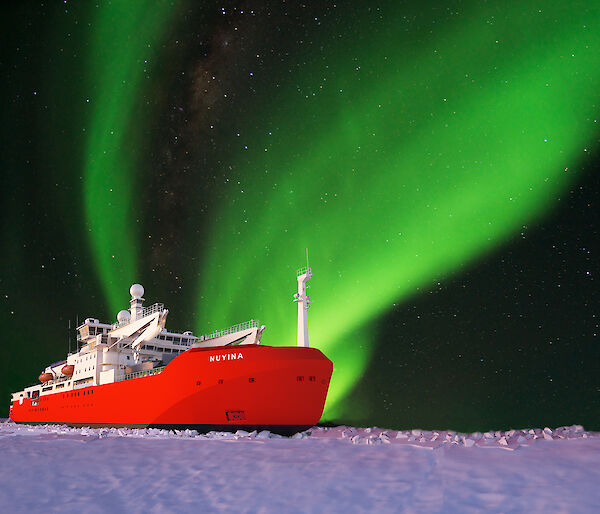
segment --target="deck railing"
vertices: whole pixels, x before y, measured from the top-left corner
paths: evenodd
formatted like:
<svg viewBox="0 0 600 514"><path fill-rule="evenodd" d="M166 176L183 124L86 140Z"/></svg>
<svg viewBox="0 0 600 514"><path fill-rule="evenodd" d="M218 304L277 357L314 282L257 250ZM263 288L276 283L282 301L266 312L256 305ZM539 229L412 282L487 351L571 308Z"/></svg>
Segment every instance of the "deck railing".
<svg viewBox="0 0 600 514"><path fill-rule="evenodd" d="M143 308L141 317L143 318L143 317L147 316L156 312L160 312L165 309L164 308L164 304L162 303L156 303L148 307L144 308Z"/></svg>
<svg viewBox="0 0 600 514"><path fill-rule="evenodd" d="M164 310L164 303L156 303L152 305L144 308L142 310L141 316L136 319L141 319L144 317L148 316L157 312L160 312ZM113 325L117 328L121 327L130 323L131 323L131 319L128 318L122 322L119 322Z"/></svg>
<svg viewBox="0 0 600 514"><path fill-rule="evenodd" d="M126 374L121 378L116 381L133 379L157 374L161 373L165 369L166 365L161 367L159 367L147 370L139 371Z"/></svg>
<svg viewBox="0 0 600 514"><path fill-rule="evenodd" d="M249 321L232 326L222 330L213 332L205 335L200 339L204 340L211 339L234 333L241 331L259 327L259 321L251 319Z"/></svg>

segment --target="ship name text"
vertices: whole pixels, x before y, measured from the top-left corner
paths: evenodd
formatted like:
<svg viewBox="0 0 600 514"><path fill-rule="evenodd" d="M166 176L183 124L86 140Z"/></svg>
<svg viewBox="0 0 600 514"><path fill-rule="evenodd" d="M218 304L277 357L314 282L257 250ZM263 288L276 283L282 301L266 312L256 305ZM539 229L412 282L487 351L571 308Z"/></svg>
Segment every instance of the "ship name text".
<svg viewBox="0 0 600 514"><path fill-rule="evenodd" d="M216 362L228 360L236 360L243 359L243 355L240 351L239 353L232 353L215 355L209 356L209 362Z"/></svg>

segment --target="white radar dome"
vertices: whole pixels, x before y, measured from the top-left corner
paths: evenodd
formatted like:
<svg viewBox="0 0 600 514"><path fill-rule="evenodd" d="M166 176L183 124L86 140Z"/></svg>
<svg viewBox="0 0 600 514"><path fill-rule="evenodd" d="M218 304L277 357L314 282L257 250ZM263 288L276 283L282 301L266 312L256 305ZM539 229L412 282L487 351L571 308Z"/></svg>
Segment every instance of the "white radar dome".
<svg viewBox="0 0 600 514"><path fill-rule="evenodd" d="M138 284L133 284L130 289L130 293L133 298L142 298L142 297L144 293L144 289L142 285Z"/></svg>
<svg viewBox="0 0 600 514"><path fill-rule="evenodd" d="M131 317L130 313L126 310L121 310L117 315L117 319L119 323L126 322L124 321L129 321Z"/></svg>

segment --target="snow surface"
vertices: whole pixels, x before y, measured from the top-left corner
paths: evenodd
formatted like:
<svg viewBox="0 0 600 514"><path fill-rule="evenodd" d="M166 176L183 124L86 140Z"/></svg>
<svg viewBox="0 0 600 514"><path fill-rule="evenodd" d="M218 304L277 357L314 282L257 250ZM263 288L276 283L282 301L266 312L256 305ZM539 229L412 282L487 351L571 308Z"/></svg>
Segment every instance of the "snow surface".
<svg viewBox="0 0 600 514"><path fill-rule="evenodd" d="M268 432L214 432L202 436L193 431L172 432L153 429L76 429L53 425L33 427L0 421L0 512L112 512L386 512L600 512L600 433L585 432L581 426L467 434L446 431L395 431L376 428L316 427L287 439Z"/></svg>

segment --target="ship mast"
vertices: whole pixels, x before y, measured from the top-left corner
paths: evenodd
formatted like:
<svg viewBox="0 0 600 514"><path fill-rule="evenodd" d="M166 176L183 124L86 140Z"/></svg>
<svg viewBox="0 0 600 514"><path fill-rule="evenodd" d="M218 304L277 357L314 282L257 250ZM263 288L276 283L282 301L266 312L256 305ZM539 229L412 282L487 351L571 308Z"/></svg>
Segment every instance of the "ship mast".
<svg viewBox="0 0 600 514"><path fill-rule="evenodd" d="M307 282L313 275L308 263L308 248L307 250L307 263L306 267L300 268L297 272L298 292L294 296L294 300L298 305L297 345L300 347L309 347L308 323L307 310L311 303L307 294Z"/></svg>

